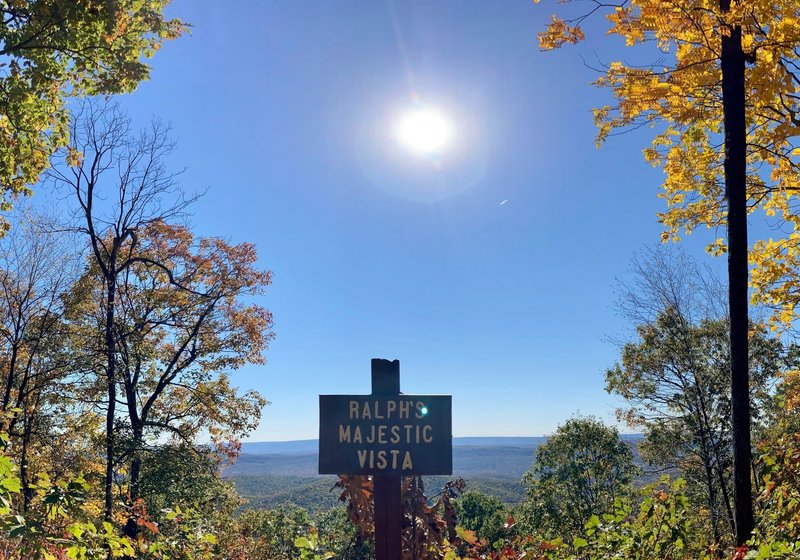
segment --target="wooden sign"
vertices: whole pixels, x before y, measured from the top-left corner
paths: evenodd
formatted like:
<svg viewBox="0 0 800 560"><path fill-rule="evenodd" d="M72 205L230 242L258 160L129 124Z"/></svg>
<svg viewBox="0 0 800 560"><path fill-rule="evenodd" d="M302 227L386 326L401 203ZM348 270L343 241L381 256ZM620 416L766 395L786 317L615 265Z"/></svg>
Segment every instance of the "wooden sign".
<svg viewBox="0 0 800 560"><path fill-rule="evenodd" d="M402 476L452 474L452 451L451 396L405 395L400 392L399 373L399 360L372 359L372 395L320 395L319 474L340 474L373 475L374 526L375 530L374 546L375 560L402 560L401 542L402 514L400 482Z"/></svg>
<svg viewBox="0 0 800 560"><path fill-rule="evenodd" d="M361 474L407 476L452 474L452 413L451 396L415 395L320 395L319 474Z"/></svg>

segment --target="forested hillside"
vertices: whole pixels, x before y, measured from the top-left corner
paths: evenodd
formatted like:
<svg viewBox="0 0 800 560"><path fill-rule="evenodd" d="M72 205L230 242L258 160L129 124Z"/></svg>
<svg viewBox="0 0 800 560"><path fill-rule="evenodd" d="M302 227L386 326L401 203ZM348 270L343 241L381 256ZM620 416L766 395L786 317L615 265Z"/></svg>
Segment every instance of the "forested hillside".
<svg viewBox="0 0 800 560"><path fill-rule="evenodd" d="M239 456L235 464L223 470L223 477L233 483L238 493L247 500L249 507L268 508L292 504L317 512L337 505L339 493L333 488L337 477L316 475L318 454L296 455L278 455L274 454L254 455L243 454ZM518 504L524 498L524 489L520 481L532 462L533 450L529 448L508 448L488 446L476 448L456 446L454 450L454 476L464 478L468 487L496 497L506 504ZM448 477L438 476L423 477L428 488L442 488Z"/></svg>
<svg viewBox="0 0 800 560"><path fill-rule="evenodd" d="M244 452L238 456L234 464L221 470L223 477L233 483L237 491L246 500L249 507L270 508L287 505L296 505L315 513L337 505L339 493L334 488L336 477L317 475L318 454L305 452L317 445L316 439L302 442L275 442L247 443L243 445ZM496 498L505 505L516 506L523 502L525 495L522 479L534 460L537 447L546 442L547 438L487 438L454 438L453 457L453 477L464 479L468 488ZM642 441L641 435L625 435L621 438L630 446L641 472L634 482L640 487L658 480L659 474L666 471L663 467L646 465L639 456L637 445ZM426 488L443 488L449 477L427 475L424 479Z"/></svg>

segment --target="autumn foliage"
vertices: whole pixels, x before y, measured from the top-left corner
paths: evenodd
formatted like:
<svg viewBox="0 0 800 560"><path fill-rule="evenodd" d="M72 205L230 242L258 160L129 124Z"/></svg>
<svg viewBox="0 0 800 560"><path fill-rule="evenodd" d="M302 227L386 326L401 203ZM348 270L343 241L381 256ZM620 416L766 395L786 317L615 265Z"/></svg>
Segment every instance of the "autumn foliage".
<svg viewBox="0 0 800 560"><path fill-rule="evenodd" d="M108 558L262 560L314 559L368 560L375 535L372 478L342 475L332 485L340 507L312 514L301 508L249 509L220 471L238 456L241 441L257 427L266 400L261 394L237 388L236 371L263 362L274 335L273 319L263 300L274 277L259 261L255 244L198 235L185 220L197 196L188 194L168 164L175 145L167 125L155 119L143 132L108 98L67 105L67 99L133 91L149 74L145 60L187 28L181 21L164 19L165 0L14 1L0 6L0 211L39 181L63 195L64 211L60 216L14 215L14 229L0 240L0 559L91 560ZM614 429L592 418L570 418L541 446L522 482L527 492L522 504L507 504L473 490L460 478L436 488L420 478L401 479L403 560L710 560L797 559L800 555L800 350L792 339L800 302L800 1L626 0L617 5L595 2L572 18L554 16L538 38L543 50L584 42L588 20L604 15L606 33L632 51L653 55L645 66L610 60L599 69L595 84L609 91L612 101L594 110L598 143L621 131L650 126L653 132L643 158L663 171L662 241L675 240L703 226L716 231L725 225L731 209L726 191L722 46L738 33L745 60L746 212L764 219L775 232L749 247L752 304L766 309L765 321L743 322L749 350L750 401L757 405L748 419L754 431L756 528L743 545L736 528L733 487L729 317L698 301L709 284L681 260L672 277L666 261L653 261L630 296L628 311L636 336L621 345L619 363L606 370L607 390L625 400L618 417L644 434L636 451ZM707 246L714 255L730 251L729 241L719 237Z"/></svg>
<svg viewBox="0 0 800 560"><path fill-rule="evenodd" d="M22 193L27 194L49 164L50 155L69 144L69 118L67 103L69 98L133 91L150 73L144 60L154 55L164 41L179 37L187 27L178 19L164 19L162 12L168 2L161 0L102 2L91 0L67 0L48 2L26 1L3 2L0 6L0 51L4 61L0 78L0 209L9 210L15 197ZM2 219L0 226L7 229L8 223Z"/></svg>
<svg viewBox="0 0 800 560"><path fill-rule="evenodd" d="M773 308L772 326L789 326L796 316L800 254L797 195L800 184L800 60L800 6L795 0L731 2L729 11L722 11L720 3L695 0L664 2L657 0L635 0L617 5L599 5L592 12L605 12L608 21L607 34L620 37L629 48L650 54L654 63L642 66L613 61L603 68L595 84L612 92L615 103L596 108L593 116L598 127L598 141L605 141L613 131L651 125L655 131L651 145L643 151L645 159L665 172L661 195L668 208L658 216L665 227L663 239L674 239L701 226L714 229L725 227L723 119L720 59L722 37L735 26L742 28L742 45L746 59L747 177L748 212L766 218L774 227L775 237L756 241L750 252L753 301ZM538 35L541 48L550 49L585 39L581 26L589 15L585 13L568 21L555 17L547 30ZM726 252L726 241L720 237L708 246L715 254Z"/></svg>

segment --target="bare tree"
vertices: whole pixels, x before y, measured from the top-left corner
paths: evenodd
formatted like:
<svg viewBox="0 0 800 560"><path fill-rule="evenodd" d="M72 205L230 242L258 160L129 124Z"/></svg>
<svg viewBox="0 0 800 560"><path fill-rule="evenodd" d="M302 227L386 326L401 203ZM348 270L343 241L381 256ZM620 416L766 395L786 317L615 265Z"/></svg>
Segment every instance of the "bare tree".
<svg viewBox="0 0 800 560"><path fill-rule="evenodd" d="M659 245L654 247L647 247L631 258L628 278L617 282L617 299L615 305L620 315L635 325L654 322L663 310L672 306L690 323L696 323L703 319L727 319L727 299L725 282L711 267L698 263L676 246Z"/></svg>

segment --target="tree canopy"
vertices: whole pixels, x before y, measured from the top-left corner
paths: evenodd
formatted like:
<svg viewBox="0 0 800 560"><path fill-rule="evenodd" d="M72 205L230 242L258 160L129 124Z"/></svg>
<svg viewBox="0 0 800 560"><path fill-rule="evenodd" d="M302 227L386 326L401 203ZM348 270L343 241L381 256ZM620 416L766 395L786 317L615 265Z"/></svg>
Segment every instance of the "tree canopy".
<svg viewBox="0 0 800 560"><path fill-rule="evenodd" d="M0 65L0 209L9 211L13 199L20 194L27 194L47 166L51 154L67 144L69 119L66 100L75 97L130 92L149 75L149 67L143 60L152 56L165 40L177 38L186 27L179 19L164 19L163 11L169 0L116 0L112 2L97 0L14 0L0 4L0 53L4 62Z"/></svg>
<svg viewBox="0 0 800 560"><path fill-rule="evenodd" d="M610 89L616 102L596 108L593 116L598 127L598 141L604 141L615 131L645 126L655 127L651 146L644 150L644 159L665 171L661 195L668 208L658 216L665 227L663 239L674 239L701 226L724 229L728 207L725 200L722 78L720 65L723 38L739 27L746 64L745 79L747 146L747 212L757 212L776 226L774 237L756 241L751 250L753 299L774 308L773 325L789 325L794 318L800 298L800 217L798 199L800 192L800 5L795 0L732 2L726 11L721 3L702 0L635 0L613 4L597 4L592 12L607 10L608 33L623 39L626 45L652 55L653 64L635 65L614 60L603 67L595 85ZM585 39L581 25L590 14L567 20L555 16L547 30L539 35L540 46L546 50ZM718 237L708 248L717 254L727 251L727 240Z"/></svg>
<svg viewBox="0 0 800 560"><path fill-rule="evenodd" d="M545 536L583 534L585 526L592 515L611 511L617 499L625 496L636 472L630 447L620 439L617 430L593 418L573 418L557 428L556 432L548 438L547 442L538 447L532 467L522 480L528 489L524 509L525 522L534 531Z"/></svg>

